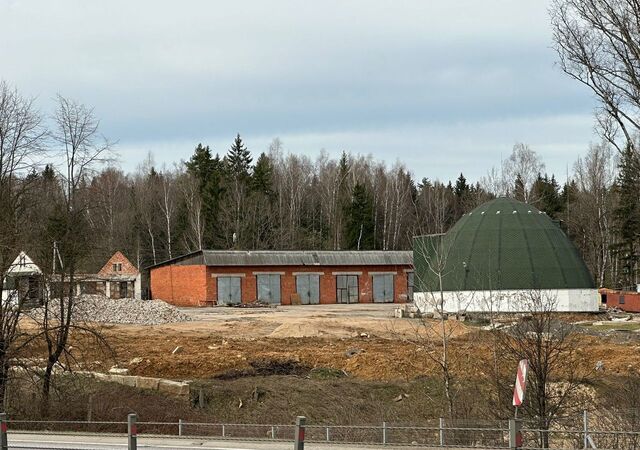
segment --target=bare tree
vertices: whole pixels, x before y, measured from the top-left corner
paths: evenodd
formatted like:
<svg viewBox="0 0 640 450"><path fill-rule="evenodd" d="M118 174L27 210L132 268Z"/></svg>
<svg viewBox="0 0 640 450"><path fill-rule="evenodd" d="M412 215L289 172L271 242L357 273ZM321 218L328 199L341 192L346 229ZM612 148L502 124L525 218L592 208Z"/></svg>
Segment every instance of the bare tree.
<svg viewBox="0 0 640 450"><path fill-rule="evenodd" d="M69 351L69 336L73 329L91 330L79 327L74 318L78 270L91 245L87 225L87 211L90 205L86 196L87 191L86 180L93 172L96 164L107 161L111 144L98 133L99 123L92 110L74 101L58 95L58 108L54 117L56 127L53 134L54 140L61 149L63 164L60 174L63 184L65 196L62 204L58 206L57 215L53 218L52 237L54 244L54 266L52 270L51 279L57 287L57 302L52 302L49 295L45 296L42 320L39 321L40 333L46 344L47 354L46 366L43 374L42 395L42 411L45 416L49 414L49 400L54 367L64 358L72 357ZM56 268L56 257L61 262L60 267Z"/></svg>
<svg viewBox="0 0 640 450"><path fill-rule="evenodd" d="M615 201L612 187L615 181L615 166L609 145L605 144L593 145L586 156L577 160L574 167L575 178L578 188L575 199L566 215L566 222L575 241L593 274L600 286L604 286L606 277L612 268L612 247L614 237L612 220Z"/></svg>
<svg viewBox="0 0 640 450"><path fill-rule="evenodd" d="M422 236L414 242L414 253L416 259L415 281L421 292L414 295L416 304L422 313L419 323L415 330L414 344L430 348L425 348L425 354L440 368L449 417L454 418L456 389L454 373L450 358L450 341L456 330L458 321L448 325L448 313L452 308L450 296L451 292L445 292L445 279L454 276L454 271L448 262L451 242L443 235ZM466 310L465 306L456 306L456 314L459 309ZM434 345L439 346L439 353L433 350ZM428 320L429 311L435 320ZM469 296L462 301L467 305Z"/></svg>
<svg viewBox="0 0 640 450"><path fill-rule="evenodd" d="M172 247L173 237L172 233L173 227L173 222L176 211L176 189L174 176L171 172L165 169L159 175L159 185L160 196L158 206L162 214L165 227L166 248L168 259L173 258Z"/></svg>
<svg viewBox="0 0 640 450"><path fill-rule="evenodd" d="M158 238L160 226L156 206L158 202L158 192L156 184L157 180L157 173L153 166L153 157L149 154L143 163L139 165L136 173L134 177L133 188L133 201L140 224L145 234L149 239L148 249L150 254L150 259L153 264L158 263ZM145 254L145 260L149 255Z"/></svg>
<svg viewBox="0 0 640 450"><path fill-rule="evenodd" d="M532 193L532 188L538 176L544 169L545 165L535 151L528 145L524 143L518 143L514 145L511 155L503 163L503 177L509 193L513 193L514 187L518 179L522 180L524 191L524 202L531 203L536 200L531 197Z"/></svg>
<svg viewBox="0 0 640 450"><path fill-rule="evenodd" d="M202 249L203 247L204 221L202 210L202 202L198 180L192 175L187 172L178 173L177 187L184 203L187 225L186 231L183 235L185 249L189 252Z"/></svg>
<svg viewBox="0 0 640 450"><path fill-rule="evenodd" d="M551 9L551 17L555 46L559 59L560 66L565 73L582 84L589 87L600 101L600 107L596 114L599 129L603 137L620 151L627 145L635 146L634 137L640 130L640 22L639 18L640 4L637 0L554 0ZM617 139L622 132L623 142Z"/></svg>
<svg viewBox="0 0 640 450"><path fill-rule="evenodd" d="M23 98L16 89L12 88L4 81L0 81L0 288L4 288L6 275L13 260L25 244L21 237L23 229L28 228L25 222L30 205L25 197L30 185L24 177L34 168L43 152L46 131L42 125L42 118L36 110L32 99ZM16 350L16 343L20 334L19 326L21 312L16 290L0 290L0 345L0 407L4 408L4 398L10 374L10 360L14 357Z"/></svg>
<svg viewBox="0 0 640 450"><path fill-rule="evenodd" d="M513 377L519 360L527 359L529 363L527 387L527 397L521 409L524 416L533 420L540 431L538 445L542 448L549 448L549 435L547 431L555 423L568 416L574 416L584 408L587 399L582 388L589 381L592 370L584 366L579 350L578 334L571 324L558 320L556 315L557 297L552 291L534 290L519 293L511 300L517 304L517 310L531 312L519 320L516 325L506 329L494 330L501 360L501 373L496 376L502 377L502 408L495 410L504 413L511 410L510 400L513 389Z"/></svg>

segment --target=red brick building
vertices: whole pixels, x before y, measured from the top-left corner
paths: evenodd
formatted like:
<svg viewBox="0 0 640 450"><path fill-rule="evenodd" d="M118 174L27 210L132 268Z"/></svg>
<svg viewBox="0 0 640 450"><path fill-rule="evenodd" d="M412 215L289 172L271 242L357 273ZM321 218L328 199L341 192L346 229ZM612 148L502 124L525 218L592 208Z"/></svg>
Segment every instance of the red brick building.
<svg viewBox="0 0 640 450"><path fill-rule="evenodd" d="M151 298L160 299L179 306L202 306L218 304L248 303L258 300L267 303L287 305L294 304L376 303L402 303L412 298L413 284L412 251L222 251L202 250L163 262L149 268Z"/></svg>
<svg viewBox="0 0 640 450"><path fill-rule="evenodd" d="M626 291L622 291L607 289L600 289L601 301L607 308L617 308L623 311L632 312L640 312L640 292Z"/></svg>
<svg viewBox="0 0 640 450"><path fill-rule="evenodd" d="M97 274L93 274L77 275L79 293L90 294L101 294L113 299L128 298L141 298L141 275L137 268L119 251L116 251Z"/></svg>

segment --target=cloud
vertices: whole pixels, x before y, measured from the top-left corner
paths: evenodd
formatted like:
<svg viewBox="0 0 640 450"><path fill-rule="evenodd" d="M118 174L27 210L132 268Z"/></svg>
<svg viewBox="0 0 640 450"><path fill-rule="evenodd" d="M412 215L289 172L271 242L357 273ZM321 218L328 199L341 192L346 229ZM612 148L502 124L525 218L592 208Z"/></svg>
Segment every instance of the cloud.
<svg viewBox="0 0 640 450"><path fill-rule="evenodd" d="M124 166L135 167L141 149L172 149L185 157L200 139L223 147L237 131L264 148L271 137L280 136L296 151L316 152L321 148L369 152L391 163L399 158L433 175L477 171L477 167L495 164L497 149L509 148L516 141L526 141L546 151L549 160L564 160L593 139L588 121L594 102L587 91L567 78L555 67L546 3L493 0L423 1L328 0L324 2L274 1L211 2L207 1L172 2L142 1L87 2L70 0L55 2L0 2L0 58L3 77L30 95L37 95L45 113L52 109L51 100L57 92L94 106L106 135L120 142ZM580 125L565 123L580 116Z"/></svg>
<svg viewBox="0 0 640 450"><path fill-rule="evenodd" d="M565 115L563 116L535 117L468 123L463 122L371 130L355 130L320 133L285 133L278 136L283 142L285 151L309 156L312 160L318 158L322 149L337 159L343 150L365 155L371 154L376 158L387 161L389 165L399 162L404 164L418 181L424 177L446 181L456 178L462 171L470 181L478 181L493 166L499 166L502 158L507 158L516 142L527 142L543 159L550 173L555 173L559 180L564 180L567 165L572 166L578 154L587 150L587 143L583 144L580 138L591 133L592 119L590 115ZM176 161L188 159L199 142L210 145L214 152L225 154L235 136L231 133L226 136L200 136L193 140L155 141L121 144L119 148L124 168L128 170L135 169L127 161L141 161L148 152L152 152L157 165L170 165ZM270 142L277 136L247 134L243 139L254 155L267 150Z"/></svg>

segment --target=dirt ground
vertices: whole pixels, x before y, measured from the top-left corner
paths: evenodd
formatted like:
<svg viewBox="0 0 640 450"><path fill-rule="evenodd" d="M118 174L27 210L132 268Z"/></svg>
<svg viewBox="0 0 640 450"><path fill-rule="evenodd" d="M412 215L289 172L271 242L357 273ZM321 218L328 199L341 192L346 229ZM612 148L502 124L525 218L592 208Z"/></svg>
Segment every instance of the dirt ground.
<svg viewBox="0 0 640 450"><path fill-rule="evenodd" d="M406 381L437 373L438 343L425 338L425 327L419 319L393 319L394 305L321 305L317 306L264 308L226 308L184 309L194 320L190 322L152 326L114 325L105 327L104 332L115 352L115 359L95 353L95 349L79 345L77 352L90 352L91 356L81 359L95 361L92 370L107 370L113 365L128 369L131 374L184 380L193 379L228 379L255 374L255 366L268 361L276 366L280 363L299 365L308 369L322 368L339 370L357 379L387 381ZM455 371L473 379L487 373L492 362L493 343L491 334L476 326L450 319L446 324L452 336L451 359ZM626 338L620 336L582 335L579 339L581 363L593 368L601 360L607 374L626 374L640 367L640 341ZM428 326L439 326L433 320ZM421 339L416 339L417 333L423 333Z"/></svg>
<svg viewBox="0 0 640 450"><path fill-rule="evenodd" d="M392 304L355 304L351 305L316 305L249 308L220 307L200 308L182 308L181 311L191 317L194 321L169 325L173 332L185 329L191 331L206 331L219 334L228 338L241 339L314 337L337 338L355 337L363 333L380 337L394 338L400 335L415 335L416 322L394 318L394 310L400 305Z"/></svg>

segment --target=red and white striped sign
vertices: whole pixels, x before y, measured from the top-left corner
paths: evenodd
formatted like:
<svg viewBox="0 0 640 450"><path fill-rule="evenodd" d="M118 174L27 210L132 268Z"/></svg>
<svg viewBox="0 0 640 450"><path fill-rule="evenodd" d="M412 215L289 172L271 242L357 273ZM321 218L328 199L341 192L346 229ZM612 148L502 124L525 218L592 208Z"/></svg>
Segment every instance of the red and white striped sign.
<svg viewBox="0 0 640 450"><path fill-rule="evenodd" d="M525 394L526 387L526 383L528 367L528 360L524 359L519 362L513 396L513 406L521 406L523 402Z"/></svg>

